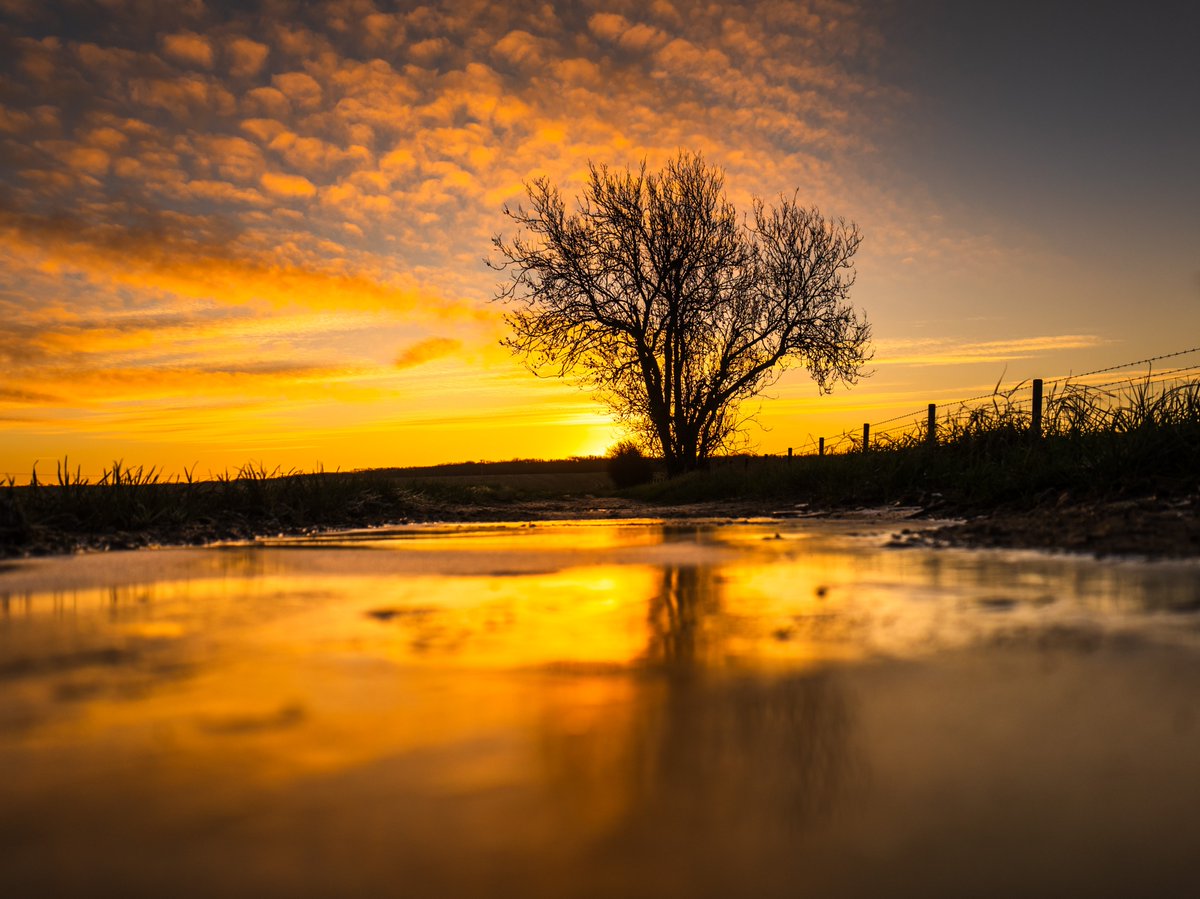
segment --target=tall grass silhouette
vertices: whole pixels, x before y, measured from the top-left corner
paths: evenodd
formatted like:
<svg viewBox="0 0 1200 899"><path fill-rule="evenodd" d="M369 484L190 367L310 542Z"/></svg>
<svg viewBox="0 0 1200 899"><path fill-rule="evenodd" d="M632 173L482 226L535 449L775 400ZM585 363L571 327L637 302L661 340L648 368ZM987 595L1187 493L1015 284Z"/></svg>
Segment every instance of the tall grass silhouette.
<svg viewBox="0 0 1200 899"><path fill-rule="evenodd" d="M1066 380L1053 384L1044 401L1040 434L1033 434L1026 385L996 391L983 402L946 410L937 423L937 444L929 444L923 422L879 432L867 453L855 435L847 435L835 453L793 458L741 456L715 460L707 470L621 489L623 495L657 504L739 499L767 504L805 503L830 507L898 503L976 513L1005 504L1033 504L1066 494L1076 497L1160 496L1200 491L1200 380L1193 375L1166 380L1148 373L1144 378L1094 386ZM605 491L604 460L520 460L492 465L477 463L436 467L419 479L402 469L344 472L285 470L254 462L198 480L194 467L167 478L158 467L133 466L117 459L92 482L64 456L50 481L33 469L29 485L18 485L11 476L0 488L0 554L68 550L81 545L108 549L157 543L182 544L324 528L358 527L391 522L504 515L504 504Z"/></svg>
<svg viewBox="0 0 1200 899"><path fill-rule="evenodd" d="M34 465L28 485L18 485L12 476L0 483L0 555L64 551L78 547L119 548L153 544L189 544L283 533L484 516L519 517L519 502L601 491L607 483L603 459L515 460L495 464L465 463L421 469L382 469L351 472L270 468L258 461L198 478L194 466L168 478L159 467L130 466L121 459L104 468L96 480L90 480L65 457L57 462L54 479L44 478Z"/></svg>
<svg viewBox="0 0 1200 899"><path fill-rule="evenodd" d="M1151 372L1143 378L1096 386L1065 380L1055 384L1044 398L1040 435L1033 434L1027 383L995 392L983 402L948 408L937 421L937 445L928 443L926 423L914 421L874 435L869 452L863 452L861 435L847 432L827 455L743 460L743 464L717 464L708 472L640 488L636 495L662 501L746 498L796 499L834 505L899 502L956 504L967 508L1032 500L1048 490L1100 497L1128 493L1173 492L1200 488L1200 378L1157 380Z"/></svg>

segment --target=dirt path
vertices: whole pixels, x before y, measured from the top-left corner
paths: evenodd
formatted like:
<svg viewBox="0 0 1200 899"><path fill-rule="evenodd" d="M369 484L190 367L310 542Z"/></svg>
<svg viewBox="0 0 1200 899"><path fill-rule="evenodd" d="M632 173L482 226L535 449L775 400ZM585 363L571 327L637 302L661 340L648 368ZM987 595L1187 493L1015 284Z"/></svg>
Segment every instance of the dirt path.
<svg viewBox="0 0 1200 899"><path fill-rule="evenodd" d="M898 534L896 545L917 545L1020 548L1073 552L1100 556L1129 555L1153 558L1200 558L1200 495L1165 499L1151 497L1114 501L1074 501L1064 496L1054 503L1023 510L1003 509L991 513L968 516L962 523L930 529L910 526Z"/></svg>
<svg viewBox="0 0 1200 899"><path fill-rule="evenodd" d="M1129 555L1153 558L1200 558L1200 494L1164 499L1153 497L1116 501L1075 501L1065 495L1032 508L965 512L949 508L815 509L794 502L724 501L660 506L622 497L575 497L490 504L448 504L429 507L412 518L339 523L339 528L415 523L615 519L718 519L877 516L895 519L896 535L891 545L898 548L921 546L931 547L1020 548L1072 552L1102 556ZM262 535L243 525L208 523L183 528L91 535L47 531L21 546L0 546L0 556L47 555L164 545L195 545L214 542L249 540ZM960 523L933 526L927 519L962 518ZM324 527L286 529L291 534L319 533Z"/></svg>

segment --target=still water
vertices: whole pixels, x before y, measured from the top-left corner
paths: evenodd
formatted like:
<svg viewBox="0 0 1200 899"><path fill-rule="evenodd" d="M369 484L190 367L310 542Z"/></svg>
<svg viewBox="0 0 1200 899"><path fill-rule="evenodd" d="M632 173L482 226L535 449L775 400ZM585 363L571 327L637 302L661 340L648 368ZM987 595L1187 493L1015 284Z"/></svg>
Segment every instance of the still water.
<svg viewBox="0 0 1200 899"><path fill-rule="evenodd" d="M589 522L399 528L234 546L132 552L8 563L0 571L0 892L7 896L477 896L1200 895L1196 815L1200 805L1200 565L1083 559L1043 554L888 548L889 522L863 521Z"/></svg>

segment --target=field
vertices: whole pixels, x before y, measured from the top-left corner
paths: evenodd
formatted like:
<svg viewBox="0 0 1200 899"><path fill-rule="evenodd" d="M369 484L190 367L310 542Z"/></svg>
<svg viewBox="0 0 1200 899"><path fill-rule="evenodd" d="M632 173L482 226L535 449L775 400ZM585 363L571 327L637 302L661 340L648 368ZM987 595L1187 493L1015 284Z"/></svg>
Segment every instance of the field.
<svg viewBox="0 0 1200 899"><path fill-rule="evenodd" d="M797 514L885 505L912 507L922 516L967 518L966 524L939 533L938 540L1113 552L1200 555L1200 383L1194 381L1157 391L1135 384L1116 395L1069 387L1048 398L1040 433L1033 433L1028 412L998 393L989 405L948 415L939 425L936 443L917 433L900 433L868 448L821 456L776 457L736 456L713 460L705 469L668 480L650 464L651 481L617 491L603 458L464 463L348 472L286 472L252 464L204 481L185 475L164 480L157 469L114 463L93 483L62 459L50 480L35 470L28 486L10 482L0 490L0 554L17 555L247 539L254 536L421 521L514 520L595 515Z"/></svg>

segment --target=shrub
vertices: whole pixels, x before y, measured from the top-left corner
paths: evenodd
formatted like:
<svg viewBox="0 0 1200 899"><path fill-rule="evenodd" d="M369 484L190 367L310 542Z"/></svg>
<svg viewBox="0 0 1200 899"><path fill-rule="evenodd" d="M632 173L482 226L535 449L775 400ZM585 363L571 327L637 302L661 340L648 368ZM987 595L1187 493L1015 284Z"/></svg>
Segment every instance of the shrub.
<svg viewBox="0 0 1200 899"><path fill-rule="evenodd" d="M627 440L618 443L608 451L607 470L610 477L617 488L622 489L650 482L654 475L654 462L644 455L634 442Z"/></svg>

